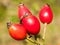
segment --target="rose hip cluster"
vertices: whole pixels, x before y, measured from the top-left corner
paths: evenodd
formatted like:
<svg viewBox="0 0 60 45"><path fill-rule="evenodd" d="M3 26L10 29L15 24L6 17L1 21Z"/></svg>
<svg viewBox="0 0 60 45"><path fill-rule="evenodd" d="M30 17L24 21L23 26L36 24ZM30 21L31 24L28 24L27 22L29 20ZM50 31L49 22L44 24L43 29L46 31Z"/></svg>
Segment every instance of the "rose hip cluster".
<svg viewBox="0 0 60 45"><path fill-rule="evenodd" d="M11 23L7 23L8 27L9 33L11 36L13 38L17 40L22 40L26 38L27 36L27 34L36 35L40 32L40 23L37 17L34 16L30 11L24 4L20 4L18 7L18 17L20 20L20 24ZM45 4L40 11L39 14L40 21L43 23L47 23L48 24L52 21L53 15L49 5Z"/></svg>

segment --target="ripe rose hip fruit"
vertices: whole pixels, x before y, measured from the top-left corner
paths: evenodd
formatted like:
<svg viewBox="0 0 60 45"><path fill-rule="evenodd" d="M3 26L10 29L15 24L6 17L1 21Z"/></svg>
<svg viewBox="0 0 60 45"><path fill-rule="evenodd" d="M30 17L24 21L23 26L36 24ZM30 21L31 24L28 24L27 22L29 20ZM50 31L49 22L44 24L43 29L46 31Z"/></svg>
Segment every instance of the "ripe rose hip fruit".
<svg viewBox="0 0 60 45"><path fill-rule="evenodd" d="M15 39L16 40L21 40L25 39L27 32L26 34L26 30L24 26L20 24L12 24L9 28L8 30L11 37Z"/></svg>
<svg viewBox="0 0 60 45"><path fill-rule="evenodd" d="M27 29L27 33L28 32L31 34L35 35L39 33L40 29L40 24L37 18L36 17L32 15L28 15L28 16L22 19L22 23L25 27Z"/></svg>
<svg viewBox="0 0 60 45"><path fill-rule="evenodd" d="M21 3L18 7L18 16L20 19L23 15L24 17L25 12L26 13L32 14L28 8L23 4Z"/></svg>
<svg viewBox="0 0 60 45"><path fill-rule="evenodd" d="M49 5L47 4L46 3L40 11L39 16L39 17L42 23L47 23L48 24L52 21L53 17L53 14L51 9Z"/></svg>

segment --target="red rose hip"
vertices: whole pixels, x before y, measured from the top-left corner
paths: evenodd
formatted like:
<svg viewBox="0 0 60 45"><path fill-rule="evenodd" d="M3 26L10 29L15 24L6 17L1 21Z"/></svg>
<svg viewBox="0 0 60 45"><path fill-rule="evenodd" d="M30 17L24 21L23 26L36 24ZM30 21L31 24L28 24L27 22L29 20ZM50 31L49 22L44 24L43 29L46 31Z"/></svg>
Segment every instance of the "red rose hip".
<svg viewBox="0 0 60 45"><path fill-rule="evenodd" d="M23 3L19 4L18 9L18 17L20 18L26 14L24 13L27 13L32 14L28 8L23 4L21 4Z"/></svg>
<svg viewBox="0 0 60 45"><path fill-rule="evenodd" d="M40 24L38 20L35 16L31 15L30 15L26 16L26 17L22 19L22 23L25 27L27 29L27 33L28 32L31 34L35 35L39 33L40 29Z"/></svg>
<svg viewBox="0 0 60 45"><path fill-rule="evenodd" d="M26 30L24 26L20 24L12 24L8 29L10 36L16 40L23 40L26 36Z"/></svg>
<svg viewBox="0 0 60 45"><path fill-rule="evenodd" d="M42 23L47 23L48 25L51 21L52 23L53 15L52 11L49 5L47 4L46 3L40 11L39 16L39 17Z"/></svg>

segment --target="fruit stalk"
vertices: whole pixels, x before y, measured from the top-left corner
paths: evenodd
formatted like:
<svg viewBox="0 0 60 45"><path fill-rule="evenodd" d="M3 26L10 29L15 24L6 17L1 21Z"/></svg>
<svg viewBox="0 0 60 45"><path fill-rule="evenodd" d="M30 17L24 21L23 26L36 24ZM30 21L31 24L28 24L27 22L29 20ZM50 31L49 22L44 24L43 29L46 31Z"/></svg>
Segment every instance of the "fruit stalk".
<svg viewBox="0 0 60 45"><path fill-rule="evenodd" d="M33 39L27 38L26 39L32 43L39 45L41 45L37 42L32 40Z"/></svg>
<svg viewBox="0 0 60 45"><path fill-rule="evenodd" d="M44 24L43 36L43 41L45 39L46 31L46 29L47 23Z"/></svg>

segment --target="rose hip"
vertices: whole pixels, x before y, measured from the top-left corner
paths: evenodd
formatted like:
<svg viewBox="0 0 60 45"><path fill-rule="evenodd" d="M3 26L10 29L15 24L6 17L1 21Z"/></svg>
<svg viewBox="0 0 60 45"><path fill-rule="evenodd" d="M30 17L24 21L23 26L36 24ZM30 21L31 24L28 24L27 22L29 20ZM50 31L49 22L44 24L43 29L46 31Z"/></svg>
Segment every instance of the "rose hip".
<svg viewBox="0 0 60 45"><path fill-rule="evenodd" d="M40 29L40 23L36 17L32 15L27 14L29 15L27 16L26 17L22 19L22 23L25 27L27 29L27 33L28 32L31 34L35 35L39 33Z"/></svg>
<svg viewBox="0 0 60 45"><path fill-rule="evenodd" d="M39 16L40 19L42 23L47 23L47 24L51 23L53 18L53 14L51 9L49 5L47 4L45 4L40 11Z"/></svg>
<svg viewBox="0 0 60 45"><path fill-rule="evenodd" d="M18 7L18 17L20 18L26 14L24 13L32 14L28 8L23 4L21 3Z"/></svg>
<svg viewBox="0 0 60 45"><path fill-rule="evenodd" d="M18 40L22 40L26 38L26 33L27 35L25 27L23 25L19 24L11 24L8 29L10 35L13 39Z"/></svg>

